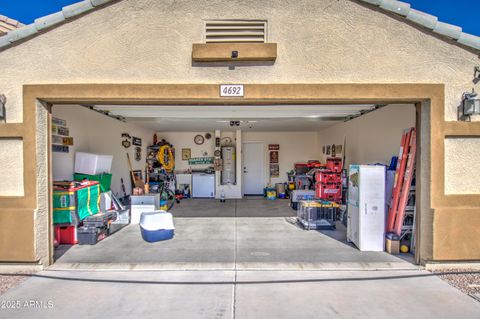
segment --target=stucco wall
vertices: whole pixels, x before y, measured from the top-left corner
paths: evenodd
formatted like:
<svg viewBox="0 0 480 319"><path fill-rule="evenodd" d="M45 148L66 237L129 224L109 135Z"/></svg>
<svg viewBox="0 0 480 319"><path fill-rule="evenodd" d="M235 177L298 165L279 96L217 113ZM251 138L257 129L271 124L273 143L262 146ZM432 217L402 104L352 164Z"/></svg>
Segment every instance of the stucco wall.
<svg viewBox="0 0 480 319"><path fill-rule="evenodd" d="M401 21L352 1L343 0L301 1L203 1L174 1L124 0L58 27L19 45L0 52L0 92L7 95L7 122L22 122L22 85L36 83L116 83L120 82L151 83L331 83L378 83L413 82L446 83L446 119L455 120L462 93L472 88L473 67L480 62L475 54L438 38ZM203 20L220 18L268 19L268 42L278 42L278 58L274 65L238 66L233 70L225 66L191 66L191 44L203 40ZM10 169L18 174L13 178L20 178L21 162L15 162ZM466 176L468 185L475 185L474 181Z"/></svg>
<svg viewBox="0 0 480 319"><path fill-rule="evenodd" d="M394 18L352 1L345 0L251 1L179 1L123 0L63 25L21 44L0 52L0 93L7 95L7 122L22 122L22 85L47 83L301 83L446 83L446 120L455 120L462 93L480 85L472 83L473 67L480 62L477 55ZM191 44L203 40L203 19L224 19L225 18L250 19L268 19L268 42L278 42L278 58L274 65L261 64L235 67L191 65ZM10 164L11 179L22 180L22 163L18 161ZM474 187L477 183L474 175L463 176L466 187ZM39 163L46 163L46 149L39 150ZM45 195L47 185L40 180L38 192ZM14 195L21 195L21 184L17 184L12 188ZM1 148L1 158L5 157L9 149ZM450 180L452 172L446 170L446 181Z"/></svg>

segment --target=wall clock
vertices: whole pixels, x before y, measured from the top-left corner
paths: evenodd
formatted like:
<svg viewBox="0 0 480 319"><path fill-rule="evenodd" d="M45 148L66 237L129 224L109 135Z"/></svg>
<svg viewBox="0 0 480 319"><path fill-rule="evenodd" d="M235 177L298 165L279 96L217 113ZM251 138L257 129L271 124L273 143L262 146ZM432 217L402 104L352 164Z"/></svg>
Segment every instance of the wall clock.
<svg viewBox="0 0 480 319"><path fill-rule="evenodd" d="M202 135L196 135L194 138L194 140L195 144L200 145L202 145L203 144L205 139L204 138Z"/></svg>

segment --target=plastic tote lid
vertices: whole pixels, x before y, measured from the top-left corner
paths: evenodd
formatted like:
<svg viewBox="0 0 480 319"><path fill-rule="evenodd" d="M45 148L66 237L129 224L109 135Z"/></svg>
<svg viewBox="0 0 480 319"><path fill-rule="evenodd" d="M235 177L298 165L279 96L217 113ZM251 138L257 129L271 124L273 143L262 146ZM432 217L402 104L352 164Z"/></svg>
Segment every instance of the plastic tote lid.
<svg viewBox="0 0 480 319"><path fill-rule="evenodd" d="M140 221L140 226L145 230L151 231L160 230L174 230L173 218L172 214L165 211L155 211L153 212L145 212L141 214Z"/></svg>

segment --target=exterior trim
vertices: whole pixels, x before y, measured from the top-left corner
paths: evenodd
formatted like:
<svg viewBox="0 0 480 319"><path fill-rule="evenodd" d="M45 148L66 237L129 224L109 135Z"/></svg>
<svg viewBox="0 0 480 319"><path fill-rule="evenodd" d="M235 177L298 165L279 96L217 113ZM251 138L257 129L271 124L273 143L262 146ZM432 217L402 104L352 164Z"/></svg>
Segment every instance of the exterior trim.
<svg viewBox="0 0 480 319"><path fill-rule="evenodd" d="M198 43L192 45L192 60L195 62L216 62L251 61L275 61L277 57L277 43ZM232 58L232 51L238 51L238 58Z"/></svg>

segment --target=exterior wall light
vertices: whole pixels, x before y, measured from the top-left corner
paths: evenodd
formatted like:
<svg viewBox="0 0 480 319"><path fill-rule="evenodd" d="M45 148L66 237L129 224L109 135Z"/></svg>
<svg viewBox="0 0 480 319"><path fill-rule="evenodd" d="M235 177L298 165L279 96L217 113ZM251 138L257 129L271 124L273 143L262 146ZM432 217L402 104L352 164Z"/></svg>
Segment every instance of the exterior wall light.
<svg viewBox="0 0 480 319"><path fill-rule="evenodd" d="M6 102L6 96L2 94L0 96L0 121L5 121L6 117L6 112L5 108Z"/></svg>
<svg viewBox="0 0 480 319"><path fill-rule="evenodd" d="M463 115L468 117L474 114L480 114L480 98L477 93L476 93L473 89L471 93L467 92L463 94L462 111Z"/></svg>

